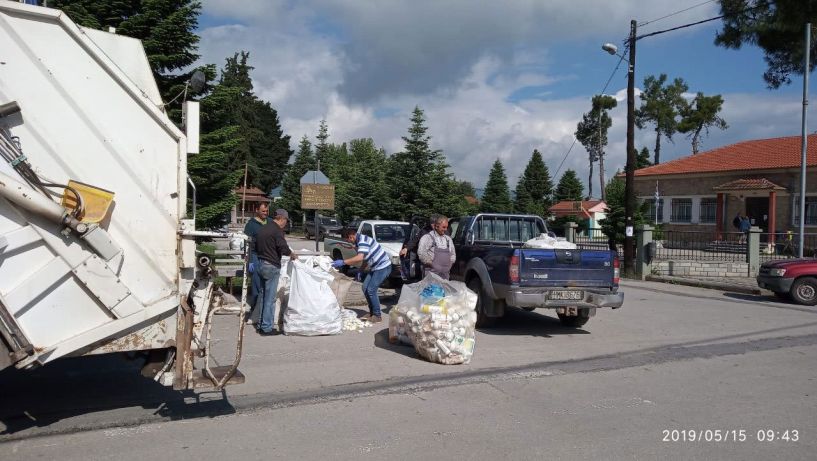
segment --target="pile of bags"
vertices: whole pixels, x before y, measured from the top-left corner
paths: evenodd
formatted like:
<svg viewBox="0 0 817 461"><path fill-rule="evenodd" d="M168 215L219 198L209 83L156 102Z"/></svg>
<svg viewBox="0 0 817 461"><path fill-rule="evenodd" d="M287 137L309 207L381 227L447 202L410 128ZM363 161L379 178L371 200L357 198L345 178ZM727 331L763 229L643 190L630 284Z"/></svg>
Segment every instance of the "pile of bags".
<svg viewBox="0 0 817 461"><path fill-rule="evenodd" d="M432 273L428 273L423 280L414 284L404 285L397 305L389 312L389 342L413 345L420 356L434 363L447 364L458 364L469 363L474 351L477 295L466 288L465 283L445 280Z"/></svg>
<svg viewBox="0 0 817 461"><path fill-rule="evenodd" d="M564 238L552 237L544 233L527 241L523 245L524 248L554 249L577 249L577 245L574 243L566 241Z"/></svg>

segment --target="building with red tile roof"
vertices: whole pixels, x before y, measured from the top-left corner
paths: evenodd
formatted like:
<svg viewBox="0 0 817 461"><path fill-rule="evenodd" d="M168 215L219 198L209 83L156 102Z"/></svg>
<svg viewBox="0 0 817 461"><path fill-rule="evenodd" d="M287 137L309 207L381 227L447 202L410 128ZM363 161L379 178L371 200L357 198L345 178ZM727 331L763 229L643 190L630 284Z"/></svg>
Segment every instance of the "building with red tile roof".
<svg viewBox="0 0 817 461"><path fill-rule="evenodd" d="M732 227L733 216L745 212L754 225L760 227L764 233L780 233L797 227L799 220L799 193L802 137L798 136L787 137L744 141L641 169L635 171L635 191L640 200L650 203L650 220L658 224L664 224L664 229L712 231L714 239L720 240L725 233L738 231ZM814 226L809 232L817 231L817 134L808 135L807 161L806 226ZM766 242L775 240L772 235L763 237Z"/></svg>

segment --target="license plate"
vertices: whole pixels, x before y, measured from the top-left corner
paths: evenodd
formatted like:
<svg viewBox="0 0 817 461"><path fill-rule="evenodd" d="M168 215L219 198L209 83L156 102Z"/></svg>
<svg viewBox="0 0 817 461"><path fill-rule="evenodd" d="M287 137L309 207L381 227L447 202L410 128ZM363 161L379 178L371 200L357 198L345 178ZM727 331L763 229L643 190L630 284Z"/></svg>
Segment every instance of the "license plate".
<svg viewBox="0 0 817 461"><path fill-rule="evenodd" d="M574 290L557 290L555 291L550 291L548 294L548 299L553 300L583 300L583 292Z"/></svg>

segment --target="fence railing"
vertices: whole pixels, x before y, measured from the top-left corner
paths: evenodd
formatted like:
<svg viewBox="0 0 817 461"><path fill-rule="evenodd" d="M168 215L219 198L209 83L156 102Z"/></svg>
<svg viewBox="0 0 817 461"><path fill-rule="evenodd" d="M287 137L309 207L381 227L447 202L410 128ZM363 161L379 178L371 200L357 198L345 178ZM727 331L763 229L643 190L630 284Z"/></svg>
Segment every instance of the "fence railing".
<svg viewBox="0 0 817 461"><path fill-rule="evenodd" d="M610 245L609 240L606 234L604 234L601 228L578 229L574 238L574 243L581 249L604 250L610 250ZM619 258L623 258L623 244L617 244L616 247L618 252Z"/></svg>
<svg viewBox="0 0 817 461"><path fill-rule="evenodd" d="M723 232L719 237L710 231L687 231L663 230L658 232L653 231L653 238L656 243L656 253L653 259L662 260L687 260L737 262L746 262L748 247L746 234L738 232Z"/></svg>
<svg viewBox="0 0 817 461"><path fill-rule="evenodd" d="M761 233L760 236L759 250L760 260L765 261L780 259L796 258L799 254L799 234L791 233ZM804 234L803 257L817 257L817 233L808 233Z"/></svg>

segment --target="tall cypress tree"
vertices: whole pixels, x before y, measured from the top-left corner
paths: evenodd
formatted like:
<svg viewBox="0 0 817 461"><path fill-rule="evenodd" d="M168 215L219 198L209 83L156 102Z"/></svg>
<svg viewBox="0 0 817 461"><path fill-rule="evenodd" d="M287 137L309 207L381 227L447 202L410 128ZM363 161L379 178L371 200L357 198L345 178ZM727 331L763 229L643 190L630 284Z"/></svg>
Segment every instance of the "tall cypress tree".
<svg viewBox="0 0 817 461"><path fill-rule="evenodd" d="M508 213L512 211L512 204L504 166L498 158L493 164L483 195L480 206L481 211L486 212Z"/></svg>

